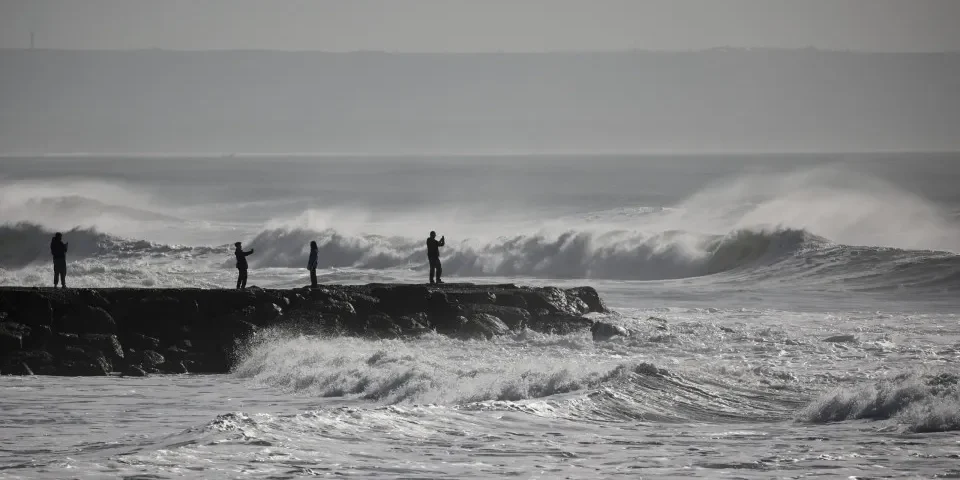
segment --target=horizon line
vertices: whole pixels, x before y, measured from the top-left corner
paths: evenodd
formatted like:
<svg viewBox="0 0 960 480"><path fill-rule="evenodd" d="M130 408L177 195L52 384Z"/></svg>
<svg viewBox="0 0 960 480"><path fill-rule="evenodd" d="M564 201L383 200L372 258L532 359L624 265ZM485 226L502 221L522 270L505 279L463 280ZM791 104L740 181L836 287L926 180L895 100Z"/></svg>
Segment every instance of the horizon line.
<svg viewBox="0 0 960 480"><path fill-rule="evenodd" d="M827 155L831 154L848 155L877 154L960 154L960 148L955 149L859 149L837 150L777 150L773 149L755 150L670 150L580 151L503 151L499 152L487 151L472 152L468 151L450 152L418 152L414 151L389 153L381 152L205 152L67 152L45 153L0 153L0 159L29 158L200 158L208 159L253 158L278 158L282 157L295 158L367 157L372 158L427 157L490 157L523 156L531 157L591 155L596 156L711 156L734 155Z"/></svg>
<svg viewBox="0 0 960 480"><path fill-rule="evenodd" d="M0 47L0 51L47 52L93 52L112 53L131 52L210 53L296 53L351 54L420 55L572 55L650 53L665 54L700 53L761 52L808 52L862 54L959 54L959 49L931 50L865 50L815 47L811 46L798 47L716 46L697 49L657 49L635 48L596 50L522 50L508 51L498 50L454 51L388 50L363 49L349 50L297 49L262 48L223 48L187 49L152 47L130 48L91 48L47 47L41 48L19 47Z"/></svg>

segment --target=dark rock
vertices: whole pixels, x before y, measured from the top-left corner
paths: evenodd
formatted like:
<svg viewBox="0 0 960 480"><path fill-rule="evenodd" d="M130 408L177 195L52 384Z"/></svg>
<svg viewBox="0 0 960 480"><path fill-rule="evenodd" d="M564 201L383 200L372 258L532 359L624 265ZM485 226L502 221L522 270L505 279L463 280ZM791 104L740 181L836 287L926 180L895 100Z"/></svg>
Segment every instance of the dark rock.
<svg viewBox="0 0 960 480"><path fill-rule="evenodd" d="M334 299L329 299L319 304L315 304L315 309L320 312L325 314L334 315L346 319L356 317L357 313L353 305L346 301Z"/></svg>
<svg viewBox="0 0 960 480"><path fill-rule="evenodd" d="M369 294L379 300L380 310L397 315L402 315L420 312L428 311L429 307L428 302L428 296L429 292L426 287L419 285L393 285L389 286L376 286L370 290Z"/></svg>
<svg viewBox="0 0 960 480"><path fill-rule="evenodd" d="M457 332L457 336L464 339L489 339L493 337L505 334L511 332L505 323L498 318L492 315L484 313L475 313L465 317L459 317L458 322L460 326Z"/></svg>
<svg viewBox="0 0 960 480"><path fill-rule="evenodd" d="M112 370L112 364L103 354L100 350L90 347L75 346L71 345L65 347L63 352L59 359L58 371L62 372L67 375L86 376L93 376L108 375Z"/></svg>
<svg viewBox="0 0 960 480"><path fill-rule="evenodd" d="M100 374L114 370L156 372L226 373L247 339L257 335L260 327L278 326L306 334L340 335L349 333L371 338L393 338L435 332L463 338L487 338L526 328L559 334L581 331L594 324L582 314L606 309L595 290L587 287L571 289L518 287L514 285L477 285L458 283L440 286L375 284L348 286L326 285L317 289L275 290L252 288L243 291L187 289L67 289L0 287L0 372L32 370L36 374Z"/></svg>
<svg viewBox="0 0 960 480"><path fill-rule="evenodd" d="M229 354L224 352L191 352L186 355L186 359L182 361L184 368L189 369L190 372L197 373L221 373L229 371L231 363Z"/></svg>
<svg viewBox="0 0 960 480"><path fill-rule="evenodd" d="M28 369L36 374L42 374L47 375L56 373L55 360L53 356L49 352L41 350L24 350L22 351L10 352L6 354L0 369L0 373L5 373L18 371L23 372L23 365L26 365Z"/></svg>
<svg viewBox="0 0 960 480"><path fill-rule="evenodd" d="M116 336L109 334L81 334L78 339L85 345L96 348L106 356L110 361L115 363L124 359L124 352Z"/></svg>
<svg viewBox="0 0 960 480"><path fill-rule="evenodd" d="M195 323L198 313L198 306L195 301L188 299L181 301L175 298L166 296L144 298L128 306L126 310L126 317L123 321L126 331L136 331L161 339L178 337L181 333L181 326Z"/></svg>
<svg viewBox="0 0 960 480"><path fill-rule="evenodd" d="M155 370L160 365L162 365L168 360L160 354L152 350L145 350L141 352L136 352L128 356L127 361L128 359L130 365L140 365L146 371Z"/></svg>
<svg viewBox="0 0 960 480"><path fill-rule="evenodd" d="M26 363L20 362L13 362L5 365L0 369L0 374L14 375L21 376L31 376L35 374Z"/></svg>
<svg viewBox="0 0 960 480"><path fill-rule="evenodd" d="M292 307L296 307L298 306L305 301L305 297L299 293L296 293L289 297L289 306Z"/></svg>
<svg viewBox="0 0 960 480"><path fill-rule="evenodd" d="M186 358L187 351L181 349L174 345L175 346L171 346L164 350L163 354L168 363L171 362L179 362Z"/></svg>
<svg viewBox="0 0 960 480"><path fill-rule="evenodd" d="M256 309L256 324L263 326L271 323L283 314L281 307L274 303L266 303L259 305Z"/></svg>
<svg viewBox="0 0 960 480"><path fill-rule="evenodd" d="M426 297L426 308L421 312L426 312L429 317L436 318L450 317L458 314L460 305L455 298L442 291L429 291Z"/></svg>
<svg viewBox="0 0 960 480"><path fill-rule="evenodd" d="M176 361L167 359L168 361L158 367L161 371L169 373L182 374L186 374L190 373L184 362L185 361Z"/></svg>
<svg viewBox="0 0 960 480"><path fill-rule="evenodd" d="M483 290L472 290L474 291L447 292L443 292L450 301L462 304L496 304L497 300L497 295L492 292Z"/></svg>
<svg viewBox="0 0 960 480"><path fill-rule="evenodd" d="M402 335L403 329L397 324L393 318L388 315L380 313L375 313L355 323L362 324L361 331L356 331L356 333L360 333L377 338L385 339L398 338Z"/></svg>
<svg viewBox="0 0 960 480"><path fill-rule="evenodd" d="M525 298L520 293L514 292L506 292L496 294L496 304L500 306L513 307L524 309L529 308Z"/></svg>
<svg viewBox="0 0 960 480"><path fill-rule="evenodd" d="M59 332L51 335L46 344L48 351L55 354L62 354L68 346L78 346L82 343L79 339L78 335L74 333L65 333Z"/></svg>
<svg viewBox="0 0 960 480"><path fill-rule="evenodd" d="M429 328L430 324L428 315L422 312L417 314L401 316L395 320L395 324L405 331L410 330L419 330Z"/></svg>
<svg viewBox="0 0 960 480"><path fill-rule="evenodd" d="M38 292L26 291L13 292L9 297L5 296L5 303L8 310L8 321L12 321L30 326L51 325L53 318L53 310L51 301Z"/></svg>
<svg viewBox="0 0 960 480"><path fill-rule="evenodd" d="M29 334L23 337L23 348L27 350L44 348L47 343L49 338L53 336L52 329L49 325L40 325L31 327Z"/></svg>
<svg viewBox="0 0 960 480"><path fill-rule="evenodd" d="M165 363L166 359L160 353L150 350L140 352L139 356L138 356L133 359L138 364L142 365L145 369L156 368L161 364Z"/></svg>
<svg viewBox="0 0 960 480"><path fill-rule="evenodd" d="M469 313L478 314L486 314L494 316L498 318L512 330L516 331L520 331L531 323L532 317L529 311L522 308L485 304L464 305L464 311Z"/></svg>
<svg viewBox="0 0 960 480"><path fill-rule="evenodd" d="M107 311L99 307L89 307L82 310L82 314L77 319L80 324L80 328L79 332L100 333L116 333L117 329L115 321Z"/></svg>
<svg viewBox="0 0 960 480"><path fill-rule="evenodd" d="M160 340L156 338L145 335L141 333L130 333L121 336L121 344L133 348L139 351L146 350L157 350L160 346Z"/></svg>
<svg viewBox="0 0 960 480"><path fill-rule="evenodd" d="M111 368L106 359L101 356L90 359L68 359L61 362L57 369L58 374L70 376L104 376L110 374Z"/></svg>
<svg viewBox="0 0 960 480"><path fill-rule="evenodd" d="M0 352L5 352L18 351L24 349L24 337L29 337L32 328L25 325L14 322L4 322L0 324Z"/></svg>
<svg viewBox="0 0 960 480"><path fill-rule="evenodd" d="M256 333L260 329L254 324L244 320L237 319L224 324L221 333L221 337L230 338L240 341L244 340Z"/></svg>
<svg viewBox="0 0 960 480"><path fill-rule="evenodd" d="M388 315L379 313L377 314L373 314L367 317L366 322L368 328L389 330L397 327L396 322Z"/></svg>
<svg viewBox="0 0 960 480"><path fill-rule="evenodd" d="M361 293L351 293L348 298L349 303L353 306L357 315L366 316L375 313L379 313L380 301L378 298Z"/></svg>
<svg viewBox="0 0 960 480"><path fill-rule="evenodd" d="M627 337L631 335L628 330L624 327L603 322L595 322L591 328L592 337L594 341L605 341L617 336Z"/></svg>
<svg viewBox="0 0 960 480"><path fill-rule="evenodd" d="M577 315L587 313L591 310L585 302L576 296L558 288L554 287L543 287L524 291L524 297L530 309L545 309L551 314L560 314Z"/></svg>
<svg viewBox="0 0 960 480"><path fill-rule="evenodd" d="M574 315L565 315L549 314L537 317L531 324L531 329L539 332L560 335L566 335L592 328L594 322L591 319Z"/></svg>
<svg viewBox="0 0 960 480"><path fill-rule="evenodd" d="M73 291L77 296L79 301L86 305L106 310L110 308L110 302L97 291L89 288L74 289Z"/></svg>
<svg viewBox="0 0 960 480"><path fill-rule="evenodd" d="M579 299L585 303L588 308L588 312L604 313L609 312L605 304L595 289L591 287L579 287L575 288L567 289L567 293Z"/></svg>
<svg viewBox="0 0 960 480"><path fill-rule="evenodd" d="M122 376L137 377L145 377L149 374L139 365L127 365L122 371Z"/></svg>

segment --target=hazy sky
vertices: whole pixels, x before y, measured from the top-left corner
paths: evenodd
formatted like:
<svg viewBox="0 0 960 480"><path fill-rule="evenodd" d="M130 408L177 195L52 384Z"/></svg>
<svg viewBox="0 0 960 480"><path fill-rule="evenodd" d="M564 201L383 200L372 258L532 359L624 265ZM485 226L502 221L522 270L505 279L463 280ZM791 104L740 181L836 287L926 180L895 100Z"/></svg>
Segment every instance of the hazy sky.
<svg viewBox="0 0 960 480"><path fill-rule="evenodd" d="M806 47L879 51L960 51L960 0L400 0L0 0L0 48L27 48L33 30L37 48L102 49L230 49L440 51L549 51L642 49L681 50L726 46L749 47Z"/></svg>

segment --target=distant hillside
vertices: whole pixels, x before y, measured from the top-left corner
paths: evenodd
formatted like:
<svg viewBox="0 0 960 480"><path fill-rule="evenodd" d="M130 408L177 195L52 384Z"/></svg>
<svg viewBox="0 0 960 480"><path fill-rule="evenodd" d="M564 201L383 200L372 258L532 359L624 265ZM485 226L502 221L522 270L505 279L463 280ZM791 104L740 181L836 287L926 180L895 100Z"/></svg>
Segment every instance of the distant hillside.
<svg viewBox="0 0 960 480"><path fill-rule="evenodd" d="M481 54L296 53L257 51L216 52L0 50L0 153L81 152L268 152L609 151L671 150L694 151L743 150L960 150L960 53L852 53L805 50L716 50L689 53Z"/></svg>

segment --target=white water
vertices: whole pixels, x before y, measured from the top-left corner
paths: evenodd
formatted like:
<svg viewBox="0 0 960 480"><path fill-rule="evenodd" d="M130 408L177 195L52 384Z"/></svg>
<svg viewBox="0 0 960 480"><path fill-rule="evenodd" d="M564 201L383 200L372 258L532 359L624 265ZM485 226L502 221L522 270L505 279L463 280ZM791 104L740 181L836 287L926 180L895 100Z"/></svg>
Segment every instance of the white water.
<svg viewBox="0 0 960 480"><path fill-rule="evenodd" d="M125 168L45 163L5 166L0 211L6 222L28 221L36 226L7 226L0 262L0 284L46 284L46 245L51 230L62 230L71 244L69 281L74 285L229 286L234 276L228 244L238 239L255 248L250 280L261 285L296 286L305 283L305 243L314 238L322 244L323 279L329 282L422 281L421 236L432 228L449 237L443 264L450 280L596 286L615 312L604 319L630 329L632 336L595 344L587 334L555 336L523 332L488 341L460 341L434 335L397 342L305 337L290 331L270 331L248 347L232 375L131 378L0 377L0 478L98 478L107 477L290 478L314 475L397 478L590 478L625 477L779 478L799 476L917 478L960 476L960 368L960 322L956 174L939 159L868 159L838 166L820 157L788 160L696 159L665 165L656 159L601 160L592 167L570 159L491 161L480 168L467 161L364 159L357 163L264 161L227 168L214 160L191 165L123 164ZM839 343L823 341L838 334L852 337Z"/></svg>

